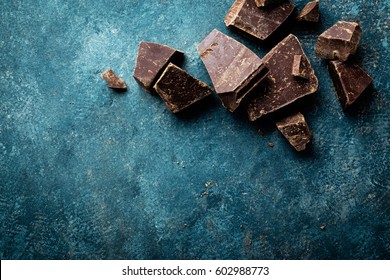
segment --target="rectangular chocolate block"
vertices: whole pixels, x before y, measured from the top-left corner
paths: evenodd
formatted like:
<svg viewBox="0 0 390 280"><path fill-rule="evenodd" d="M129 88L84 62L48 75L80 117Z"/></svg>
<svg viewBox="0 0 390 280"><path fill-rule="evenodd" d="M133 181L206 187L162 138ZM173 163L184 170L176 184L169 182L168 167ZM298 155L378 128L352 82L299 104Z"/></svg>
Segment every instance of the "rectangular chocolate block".
<svg viewBox="0 0 390 280"><path fill-rule="evenodd" d="M258 8L254 0L236 0L228 12L225 18L225 23L227 27L234 27L261 40L265 40L281 26L293 12L295 5L292 1L288 0L284 1L279 5L263 8Z"/></svg>
<svg viewBox="0 0 390 280"><path fill-rule="evenodd" d="M324 59L337 59L341 61L346 61L350 55L355 54L362 34L362 30L358 22L351 22L339 21L334 25L319 36L315 51L318 56Z"/></svg>
<svg viewBox="0 0 390 280"><path fill-rule="evenodd" d="M196 102L211 94L213 90L208 85L192 76L185 71L175 65L170 63L154 86L156 91L166 104L169 110L175 113L179 112Z"/></svg>
<svg viewBox="0 0 390 280"><path fill-rule="evenodd" d="M139 46L139 49L135 68L133 76L136 80L147 92L151 92L154 84L160 76L163 71L168 64L170 62L174 59L183 55L183 52L180 51L165 45L150 42L146 42L142 41Z"/></svg>
<svg viewBox="0 0 390 280"><path fill-rule="evenodd" d="M311 141L312 135L308 125L307 124L304 117L301 113L297 113L283 119L276 123L278 129L285 137L289 142L297 151L301 151L306 149L307 144Z"/></svg>
<svg viewBox="0 0 390 280"><path fill-rule="evenodd" d="M198 45L197 50L211 78L216 92L221 99L224 107L233 112L239 106L241 102L264 78L267 74L268 70L264 65L259 57L253 52L242 44L217 30L214 30Z"/></svg>
<svg viewBox="0 0 390 280"><path fill-rule="evenodd" d="M317 91L318 87L318 80L311 66L309 61L302 48L298 39L294 35L290 34L276 46L263 58L263 62L269 70L269 74L264 81L264 86L262 86L262 92L258 92L251 94L251 99L247 109L250 121L254 121L262 116L280 109L307 95L311 94ZM303 60L307 61L307 64L302 64L301 72L307 72L307 79L298 79L293 75L292 70L295 55L300 55Z"/></svg>
<svg viewBox="0 0 390 280"><path fill-rule="evenodd" d="M372 78L362 69L357 65L339 61L329 61L328 67L330 75L335 87L337 96L344 110L345 109L355 102L358 97L365 91L372 82Z"/></svg>

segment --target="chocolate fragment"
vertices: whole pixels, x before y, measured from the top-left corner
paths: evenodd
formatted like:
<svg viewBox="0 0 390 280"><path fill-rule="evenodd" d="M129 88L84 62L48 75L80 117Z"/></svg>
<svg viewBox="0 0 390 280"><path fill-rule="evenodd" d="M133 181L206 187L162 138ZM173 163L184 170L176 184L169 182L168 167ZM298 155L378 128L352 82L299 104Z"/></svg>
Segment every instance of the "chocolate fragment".
<svg viewBox="0 0 390 280"><path fill-rule="evenodd" d="M287 117L276 123L278 129L285 137L289 142L297 151L301 151L306 149L306 145L310 142L312 137L311 132L305 120L304 116L300 112L295 114Z"/></svg>
<svg viewBox="0 0 390 280"><path fill-rule="evenodd" d="M360 27L358 22L351 22L339 21L334 25L319 36L315 51L318 56L324 59L337 59L341 61L346 61L350 55L355 54L361 37L362 31Z"/></svg>
<svg viewBox="0 0 390 280"><path fill-rule="evenodd" d="M251 35L261 40L265 40L267 38L281 26L284 21L289 17L295 8L295 4L289 0L284 1L279 5L267 8L268 9L258 9L254 0L236 0L228 12L225 18L225 23L227 27L234 27Z"/></svg>
<svg viewBox="0 0 390 280"><path fill-rule="evenodd" d="M106 71L101 74L102 79L103 79L107 82L107 86L110 88L118 90L123 90L124 92L127 88L126 84L123 79L122 80L119 76L118 78L113 71L114 70L108 69Z"/></svg>
<svg viewBox="0 0 390 280"><path fill-rule="evenodd" d="M315 0L317 1L308 2L302 10L297 17L298 22L299 21L310 22L318 22L320 13L319 12L319 0Z"/></svg>
<svg viewBox="0 0 390 280"><path fill-rule="evenodd" d="M221 99L224 107L233 112L240 104L243 99L264 79L268 72L268 70L257 55L244 45L217 30L214 30L198 45L197 50L211 78L216 92Z"/></svg>
<svg viewBox="0 0 390 280"><path fill-rule="evenodd" d="M255 92L251 95L247 110L250 120L254 121L262 116L280 109L307 95L311 94L317 91L318 87L318 80L312 67L300 44L299 40L294 35L290 34L276 46L263 58L263 62L269 70L269 74L261 87L262 91ZM307 79L298 79L291 73L295 55L301 55L301 60L307 61L307 64L302 62L301 72L307 72Z"/></svg>
<svg viewBox="0 0 390 280"><path fill-rule="evenodd" d="M154 84L170 61L171 62L176 56L181 56L185 53L165 45L150 42L146 42L142 41L139 46L138 55L134 72L133 76L136 80L146 91L150 92Z"/></svg>
<svg viewBox="0 0 390 280"><path fill-rule="evenodd" d="M299 78L307 79L309 78L309 74L307 70L310 69L309 63L306 57L307 56L298 55L294 55L293 65L292 70L292 75Z"/></svg>
<svg viewBox="0 0 390 280"><path fill-rule="evenodd" d="M279 4L286 1L287 0L255 0L256 6L259 7L267 7Z"/></svg>
<svg viewBox="0 0 390 280"><path fill-rule="evenodd" d="M169 110L170 110L174 113L176 113L207 96L212 94L212 89L208 85L201 81L193 77L185 71L175 65L170 63L154 86L154 88L159 95L164 101Z"/></svg>
<svg viewBox="0 0 390 280"><path fill-rule="evenodd" d="M366 73L358 65L346 63L338 61L329 61L328 67L330 74L332 80L335 87L337 96L344 110L345 109L355 102L358 97L363 93L372 82L372 78Z"/></svg>

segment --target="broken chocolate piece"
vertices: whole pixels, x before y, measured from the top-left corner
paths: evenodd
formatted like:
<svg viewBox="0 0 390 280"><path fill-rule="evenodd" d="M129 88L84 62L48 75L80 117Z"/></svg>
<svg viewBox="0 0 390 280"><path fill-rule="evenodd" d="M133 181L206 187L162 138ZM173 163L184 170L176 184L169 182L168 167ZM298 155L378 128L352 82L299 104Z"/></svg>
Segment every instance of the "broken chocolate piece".
<svg viewBox="0 0 390 280"><path fill-rule="evenodd" d="M311 94L317 91L318 87L318 80L312 67L301 46L300 42L294 35L290 34L276 46L263 58L263 62L269 70L269 74L261 87L262 91L255 92L251 95L247 110L250 120L254 121L262 116L282 108L307 95ZM294 77L291 70L294 62L294 55L301 55L301 59L308 61L302 65L301 72L307 72L307 79L298 79Z"/></svg>
<svg viewBox="0 0 390 280"><path fill-rule="evenodd" d="M356 101L356 100L367 88L372 82L372 78L366 73L358 65L340 62L341 61L330 61L328 67L330 74L332 80L335 87L337 96L344 110L345 109Z"/></svg>
<svg viewBox="0 0 390 280"><path fill-rule="evenodd" d="M355 54L361 37L362 31L360 27L358 22L351 22L339 21L334 25L319 36L315 51L318 56L324 59L337 59L341 61L346 61L350 55Z"/></svg>
<svg viewBox="0 0 390 280"><path fill-rule="evenodd" d="M167 105L168 109L175 113L180 111L203 98L211 94L212 94L212 90L208 85L201 81L193 77L185 71L175 65L170 63L154 86L154 88Z"/></svg>
<svg viewBox="0 0 390 280"><path fill-rule="evenodd" d="M287 117L276 123L278 129L285 137L289 142L297 151L301 151L305 149L307 144L311 141L311 132L305 120L304 116L300 112L295 114Z"/></svg>
<svg viewBox="0 0 390 280"><path fill-rule="evenodd" d="M124 80L119 77L117 77L113 71L114 70L108 69L106 71L101 74L102 79L103 79L107 82L107 86L110 88L118 90L123 90L123 91L127 89L126 82L125 84Z"/></svg>
<svg viewBox="0 0 390 280"><path fill-rule="evenodd" d="M310 69L309 63L306 57L307 56L298 55L294 55L294 57L292 69L292 74L293 76L305 79L308 79L309 75L308 71L306 70Z"/></svg>
<svg viewBox="0 0 390 280"><path fill-rule="evenodd" d="M259 7L267 7L279 4L282 2L287 1L285 0L255 0L256 6Z"/></svg>
<svg viewBox="0 0 390 280"><path fill-rule="evenodd" d="M225 23L227 27L234 27L251 35L261 40L264 40L270 36L282 23L286 21L293 11L296 5L290 0L285 1L279 5L265 9L258 9L254 0L236 0L225 17Z"/></svg>
<svg viewBox="0 0 390 280"><path fill-rule="evenodd" d="M268 70L263 64L260 58L248 48L242 44L217 30L213 30L200 44L197 48L199 54L211 78L216 92L221 99L224 107L233 112L240 104L243 99L264 79L268 72Z"/></svg>
<svg viewBox="0 0 390 280"><path fill-rule="evenodd" d="M146 42L142 41L139 46L138 55L134 72L133 76L136 80L146 91L150 92L154 84L170 61L171 62L176 56L181 56L185 53L165 45L150 42Z"/></svg>
<svg viewBox="0 0 390 280"><path fill-rule="evenodd" d="M302 10L297 17L298 22L299 21L312 22L318 22L320 13L319 12L319 0L315 0L317 1L308 2Z"/></svg>

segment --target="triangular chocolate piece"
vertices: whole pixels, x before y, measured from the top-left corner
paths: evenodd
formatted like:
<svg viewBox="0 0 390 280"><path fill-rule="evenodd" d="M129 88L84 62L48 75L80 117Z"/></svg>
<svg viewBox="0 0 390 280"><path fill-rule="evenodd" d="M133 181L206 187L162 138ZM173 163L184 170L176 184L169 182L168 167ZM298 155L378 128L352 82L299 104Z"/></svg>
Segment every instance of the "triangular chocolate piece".
<svg viewBox="0 0 390 280"><path fill-rule="evenodd" d="M319 12L319 0L315 0L317 1L308 2L302 10L297 17L298 22L299 21L312 22L318 22L319 20L320 13Z"/></svg>
<svg viewBox="0 0 390 280"><path fill-rule="evenodd" d="M334 25L319 36L315 51L318 56L324 59L337 59L341 61L346 61L350 55L355 54L361 37L362 31L360 27L358 22L351 22L339 21Z"/></svg>
<svg viewBox="0 0 390 280"><path fill-rule="evenodd" d="M306 149L306 145L311 141L312 135L309 127L305 120L304 116L300 113L297 113L287 117L276 123L278 129L285 137L289 142L297 151L301 151Z"/></svg>
<svg viewBox="0 0 390 280"><path fill-rule="evenodd" d="M372 82L372 78L366 73L358 65L340 62L341 61L330 61L328 67L333 83L335 87L337 96L344 110L345 109L356 101L356 100L367 88Z"/></svg>
<svg viewBox="0 0 390 280"><path fill-rule="evenodd" d="M249 104L247 109L250 121L254 121L262 116L280 109L307 95L311 94L317 91L318 87L318 80L312 67L300 44L299 40L294 35L290 34L269 52L262 60L265 65L269 70L269 74L264 81L263 92L255 92L251 95ZM308 79L298 79L291 73L295 55L301 55L303 60L307 60L306 68L300 70L308 73Z"/></svg>
<svg viewBox="0 0 390 280"><path fill-rule="evenodd" d="M268 7L276 5L281 3L282 2L287 1L285 0L255 0L256 6L261 8L262 7Z"/></svg>
<svg viewBox="0 0 390 280"><path fill-rule="evenodd" d="M225 18L225 23L227 27L234 27L255 37L261 40L265 40L282 25L292 13L296 5L292 1L288 0L278 5L263 9L258 8L254 0L236 0L228 12Z"/></svg>
<svg viewBox="0 0 390 280"><path fill-rule="evenodd" d="M192 76L185 71L175 65L170 63L154 86L156 91L164 101L169 110L176 113L186 108L196 102L211 94L213 90L208 85Z"/></svg>
<svg viewBox="0 0 390 280"><path fill-rule="evenodd" d="M125 91L127 88L126 84L123 79L122 80L119 76L118 78L113 71L114 70L108 69L106 71L101 74L102 79L103 79L107 82L107 86L110 88L122 91Z"/></svg>
<svg viewBox="0 0 390 280"><path fill-rule="evenodd" d="M309 78L309 74L308 71L310 68L310 64L306 56L298 55L294 55L294 57L292 69L292 75L299 78L307 79Z"/></svg>
<svg viewBox="0 0 390 280"><path fill-rule="evenodd" d="M150 92L154 84L164 70L168 63L172 61L176 55L183 55L183 52L177 50L168 46L160 44L150 42L146 42L142 41L139 46L138 55L134 72L133 76L136 80L146 91Z"/></svg>
<svg viewBox="0 0 390 280"><path fill-rule="evenodd" d="M233 112L240 104L243 99L264 79L268 72L268 70L257 55L244 45L217 30L213 30L197 47L198 52L211 78L216 92L221 99L224 107Z"/></svg>

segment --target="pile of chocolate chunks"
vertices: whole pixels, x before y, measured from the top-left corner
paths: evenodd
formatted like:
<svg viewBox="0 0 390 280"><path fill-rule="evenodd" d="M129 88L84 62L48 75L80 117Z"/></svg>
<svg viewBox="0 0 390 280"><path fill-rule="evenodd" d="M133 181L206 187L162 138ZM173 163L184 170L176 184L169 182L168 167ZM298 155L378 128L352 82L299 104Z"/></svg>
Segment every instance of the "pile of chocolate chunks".
<svg viewBox="0 0 390 280"><path fill-rule="evenodd" d="M196 48L208 72L217 94L226 109L233 113L239 106L244 106L251 121L255 121L266 115L279 110L306 96L316 92L318 88L318 79L297 37L291 34L282 40L261 59L246 46L214 28ZM195 78L174 64L175 60L185 53L168 46L149 42L140 42L134 77L147 92L159 95L173 113L177 113L212 93L213 89L203 82ZM329 60L329 70L339 99L344 109L351 105L365 90L373 80L358 66L348 62L348 58L355 53L361 36L362 30L357 22L346 22L340 21L320 35L315 51L318 56ZM225 17L225 25L260 40L265 40L279 28L290 17L296 5L290 0L236 0ZM307 145L311 141L312 135L303 115L298 111L276 122L276 126L297 151L305 150ZM295 20L313 23L319 22L319 0L308 2Z"/></svg>

